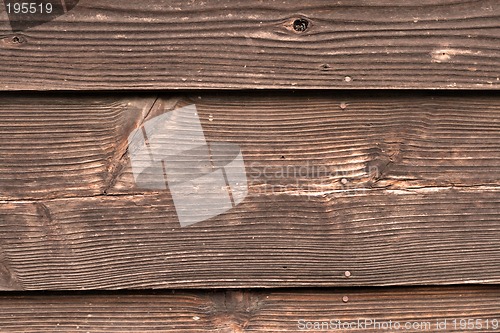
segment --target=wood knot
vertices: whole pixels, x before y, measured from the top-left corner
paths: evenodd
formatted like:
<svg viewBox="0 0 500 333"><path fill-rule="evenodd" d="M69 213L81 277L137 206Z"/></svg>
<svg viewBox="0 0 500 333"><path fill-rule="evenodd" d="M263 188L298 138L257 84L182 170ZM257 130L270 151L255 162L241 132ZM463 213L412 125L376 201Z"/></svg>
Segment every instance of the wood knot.
<svg viewBox="0 0 500 333"><path fill-rule="evenodd" d="M310 31L313 24L311 20L301 15L297 15L297 16L286 19L280 22L281 27L285 29L287 33L295 36L302 35L306 36L308 31ZM321 63L319 67L323 70L325 69L321 67L323 65Z"/></svg>
<svg viewBox="0 0 500 333"><path fill-rule="evenodd" d="M309 21L307 19L303 18L298 18L293 21L293 29L297 32L304 32L308 29L309 25Z"/></svg>
<svg viewBox="0 0 500 333"><path fill-rule="evenodd" d="M24 36L20 35L10 35L12 36L7 36L1 39L1 44L8 47L16 47L21 45L27 43L27 39Z"/></svg>

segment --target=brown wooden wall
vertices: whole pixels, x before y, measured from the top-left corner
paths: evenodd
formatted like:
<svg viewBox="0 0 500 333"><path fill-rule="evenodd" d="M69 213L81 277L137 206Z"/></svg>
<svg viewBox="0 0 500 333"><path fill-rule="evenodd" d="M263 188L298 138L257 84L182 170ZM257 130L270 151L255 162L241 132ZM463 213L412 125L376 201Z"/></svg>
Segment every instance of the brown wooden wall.
<svg viewBox="0 0 500 333"><path fill-rule="evenodd" d="M11 14L16 1L4 0L0 2L0 332L335 332L400 331L393 327L334 327L335 319L345 323L369 320L413 325L407 332L500 332L500 2L486 0L425 0L420 2L375 0L322 1L172 1L136 2L81 0L37 1L37 10L52 7L52 14ZM134 181L129 135L157 116L195 104L206 141L235 144L244 160L248 191L243 201L224 213L182 228L171 189L144 189ZM201 201L187 213L191 217L211 211L212 202Z"/></svg>

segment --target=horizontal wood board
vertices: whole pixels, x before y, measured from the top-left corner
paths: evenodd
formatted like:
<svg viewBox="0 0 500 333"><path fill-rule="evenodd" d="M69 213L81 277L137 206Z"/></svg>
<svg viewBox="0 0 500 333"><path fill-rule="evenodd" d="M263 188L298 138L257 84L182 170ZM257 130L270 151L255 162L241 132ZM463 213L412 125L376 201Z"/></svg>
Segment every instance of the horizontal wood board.
<svg viewBox="0 0 500 333"><path fill-rule="evenodd" d="M203 288L355 286L480 283L495 284L500 281L499 259L500 199L498 184L500 134L499 99L494 94L357 94L332 92L328 94L230 93L120 97L69 97L64 94L46 98L6 95L0 100L2 123L9 135L3 138L1 159L2 185L0 208L0 288L6 290L160 288ZM248 179L248 195L241 204L223 214L181 229L170 191L140 189L134 185L127 148L127 136L146 121L171 110L192 104L196 105L207 141L231 142L239 146L245 162ZM202 202L193 207L194 215L211 208ZM307 174L279 171L290 167L294 170L310 170ZM68 165L74 166L74 172L68 172Z"/></svg>
<svg viewBox="0 0 500 333"><path fill-rule="evenodd" d="M51 293L29 294L0 294L0 326L5 333L66 332L87 332L91 333L116 332L186 332L190 333L301 332L365 332L369 331L386 332L400 331L392 328L397 323L403 327L410 325L406 332L498 332L500 292L499 287L470 287L455 288L445 287L434 288L342 289L264 290L208 291L149 292L88 294L84 293L57 294ZM305 330L306 325L315 325L325 323L353 323L357 325L358 321L372 320L373 324L369 328L353 326L353 329ZM468 329L461 329L462 324L474 326Z"/></svg>
<svg viewBox="0 0 500 333"><path fill-rule="evenodd" d="M218 1L188 2L184 1L126 2L115 0L98 1L94 0L66 1L66 13L61 9L50 14L8 15L3 5L13 1L0 0L0 90L136 90L179 89L423 89L498 89L500 85L500 4L494 0L465 1L461 0L403 1L356 0L342 1L315 0L311 1ZM51 1L55 7L61 7L60 1Z"/></svg>
<svg viewBox="0 0 500 333"><path fill-rule="evenodd" d="M188 95L130 96L82 95L59 95L50 97L5 95L0 96L0 191L0 200L29 199L50 199L96 195L146 193L135 185L128 150L128 136L144 122L164 113L189 105L195 105L207 141L232 143L239 146L245 162L250 191L311 192L381 188L400 189L434 187L498 186L500 169L500 99L493 94L441 95L430 93L402 94L364 93L267 93L220 93Z"/></svg>

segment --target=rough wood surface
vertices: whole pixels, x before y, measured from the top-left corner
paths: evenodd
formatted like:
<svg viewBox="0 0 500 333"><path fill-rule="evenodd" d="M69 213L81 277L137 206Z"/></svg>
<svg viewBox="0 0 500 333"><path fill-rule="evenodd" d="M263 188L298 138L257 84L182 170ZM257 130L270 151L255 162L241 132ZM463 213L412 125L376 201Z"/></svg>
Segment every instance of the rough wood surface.
<svg viewBox="0 0 500 333"><path fill-rule="evenodd" d="M500 283L500 191L483 189L426 189L421 191L375 190L310 195L280 194L257 195L252 193L237 207L223 214L184 228L180 228L170 195L166 193L126 196L103 196L91 198L60 199L32 202L0 202L0 243L3 260L0 289L10 290L151 288L190 288L403 285L417 284ZM210 207L201 202L193 212L198 213ZM346 270L352 273L350 277L345 277Z"/></svg>
<svg viewBox="0 0 500 333"><path fill-rule="evenodd" d="M499 70L500 5L497 0L464 0L402 1L357 0L341 1L318 0L310 1L229 1L209 0L201 2L169 1L141 2L81 0L73 9L55 19L52 15L29 18L45 23L34 26L18 15L9 23L8 16L0 11L3 21L0 27L0 90L164 89L321 88L395 88L498 89L500 85Z"/></svg>
<svg viewBox="0 0 500 333"><path fill-rule="evenodd" d="M293 94L266 93L262 94L220 94L189 96L178 101L177 107L192 104L196 105L207 142L231 142L240 146L246 164L250 187L259 187L262 191L273 190L321 191L379 187L397 189L445 186L500 186L500 99L492 94L474 94L466 96L425 94L385 95L381 93L340 94L331 92L318 95L313 93ZM122 171L110 193L129 192L134 187L130 164L125 154ZM175 103L166 100L168 106Z"/></svg>
<svg viewBox="0 0 500 333"><path fill-rule="evenodd" d="M0 290L64 289L278 287L289 286L340 286L423 284L500 283L500 197L499 193L500 149L499 98L492 94L367 94L330 93L321 95L310 93L226 93L179 96L98 98L69 96L17 98L4 94L0 114L3 133L0 160ZM170 191L148 190L134 186L127 150L127 136L143 122L163 112L195 103L207 141L234 143L242 149L248 180L248 195L241 204L221 215L186 228L181 228ZM190 214L196 215L209 209L210 205L200 201ZM349 279L344 276L345 270L353 273Z"/></svg>
<svg viewBox="0 0 500 333"><path fill-rule="evenodd" d="M500 99L492 94L440 95L429 93L387 95L370 93L349 94L328 92L323 94L309 93L208 94L171 97L163 95L154 103L155 97L105 97L60 95L56 97L14 97L4 94L0 99L0 198L4 200L25 199L44 199L109 194L144 193L143 189L135 188L127 151L127 138L131 131L144 121L169 110L191 104L196 104L206 139L211 142L232 142L241 148L251 189L263 191L327 191L351 189L382 188L398 189L432 187L498 186L500 170Z"/></svg>
<svg viewBox="0 0 500 333"><path fill-rule="evenodd" d="M45 97L33 95L9 95L0 96L0 199L33 198L94 195L104 193L108 179L114 170L114 164L126 148L126 141L123 136L132 129L151 107L154 98L143 97L138 99L130 98L87 96L61 96Z"/></svg>
<svg viewBox="0 0 500 333"><path fill-rule="evenodd" d="M402 326L411 325L405 332L498 332L500 319L500 291L498 287L447 287L443 288L338 289L275 290L259 291L175 292L143 293L65 294L49 293L29 295L0 295L0 325L3 333L87 332L91 333L114 332L188 332L192 333L299 332L395 332L400 330L386 328L390 320L393 328L397 323ZM373 319L373 326L366 328L315 330L300 329L305 326L325 322L329 324L331 320L334 324L339 319L343 324ZM474 329L460 329L461 320L465 320L465 325L474 325ZM453 321L457 319L457 329ZM376 327L375 320L381 327Z"/></svg>

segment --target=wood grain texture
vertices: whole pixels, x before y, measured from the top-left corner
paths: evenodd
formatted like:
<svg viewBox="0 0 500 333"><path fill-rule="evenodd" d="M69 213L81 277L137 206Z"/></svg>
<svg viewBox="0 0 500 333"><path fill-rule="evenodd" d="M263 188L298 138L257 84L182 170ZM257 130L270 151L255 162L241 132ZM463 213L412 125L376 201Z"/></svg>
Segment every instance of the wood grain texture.
<svg viewBox="0 0 500 333"><path fill-rule="evenodd" d="M144 97L137 99L131 98L88 96L44 97L33 95L16 96L12 95L3 95L0 100L0 199L29 198L36 198L103 194L114 171L115 163L125 151L127 147L125 133L131 131L151 107L154 98Z"/></svg>
<svg viewBox="0 0 500 333"><path fill-rule="evenodd" d="M128 135L143 122L165 112L192 104L196 105L206 139L210 142L229 142L239 146L244 157L250 192L314 192L378 188L400 189L434 187L498 186L500 170L500 99L492 94L467 94L460 96L452 94L418 93L409 94L359 93L262 93L208 93L197 95L160 96L153 105L154 97L95 97L90 95L74 98L67 94L43 97L24 97L0 96L0 196L0 200L43 199L110 194L151 193L135 186L127 146Z"/></svg>
<svg viewBox="0 0 500 333"><path fill-rule="evenodd" d="M409 329L404 332L486 332L498 332L498 325L492 324L492 320L500 320L500 292L498 287L441 287L443 288L331 289L228 291L207 292L203 291L180 291L173 294L169 292L106 293L100 294L75 293L69 294L48 293L29 295L0 295L0 326L5 333L86 332L92 333L117 332L233 333L258 332L319 332L322 330L309 330L299 329L306 323L324 322L339 320L343 323L373 319L379 323L391 321L403 326L407 323L431 329ZM473 324L482 323L482 329L455 329L453 319L473 319ZM395 329L387 329L381 328L356 328L348 330L331 329L322 331L335 332L365 332L369 331L386 332L395 332ZM446 319L446 328L436 329L437 322L443 323ZM347 304L342 301L343 297L348 297ZM489 329L486 329L486 320L489 320Z"/></svg>
<svg viewBox="0 0 500 333"><path fill-rule="evenodd" d="M416 284L499 283L500 198L499 194L500 148L499 100L496 95L482 93L456 94L295 93L216 93L196 95L104 99L60 97L3 99L2 125L6 134L2 139L2 197L0 203L0 290L160 288L208 288L393 285ZM144 122L165 112L195 103L207 142L232 142L241 148L248 179L248 195L241 204L221 215L186 228L181 228L170 190L149 190L135 186L127 151L127 139L131 131ZM194 216L208 210L211 206L202 200L188 212ZM344 276L345 271L353 272L349 279Z"/></svg>
<svg viewBox="0 0 500 333"><path fill-rule="evenodd" d="M201 288L400 285L476 283L492 284L500 282L500 190L465 188L461 189L428 189L417 191L372 190L310 195L270 193L266 195L250 193L240 205L225 213L181 229L169 193L142 195L60 199L41 202L0 202L0 236L4 270L0 288L10 290L155 288ZM191 211L196 215L209 207L201 202ZM345 271L351 271L351 278L344 277Z"/></svg>
<svg viewBox="0 0 500 333"><path fill-rule="evenodd" d="M474 94L466 96L425 94L385 95L381 93L343 94L329 92L321 94L308 93L298 94L261 93L257 94L212 94L186 97L178 100L176 108L195 103L208 142L228 142L237 144L241 149L251 190L279 192L283 191L310 192L371 188L403 189L428 187L500 186L500 99L492 94ZM125 154L121 173L110 193L129 193L135 187L130 164Z"/></svg>
<svg viewBox="0 0 500 333"><path fill-rule="evenodd" d="M329 88L352 89L367 88L498 89L500 85L499 70L500 5L494 0L435 0L416 3L408 0L395 2L374 0L320 1L228 1L210 0L193 3L178 0L174 1L137 2L81 0L73 10L46 23L21 31L13 32L6 21L0 27L0 90L49 90L182 89L256 89L267 88L276 89ZM308 20L307 30L299 31L293 29L296 19Z"/></svg>

